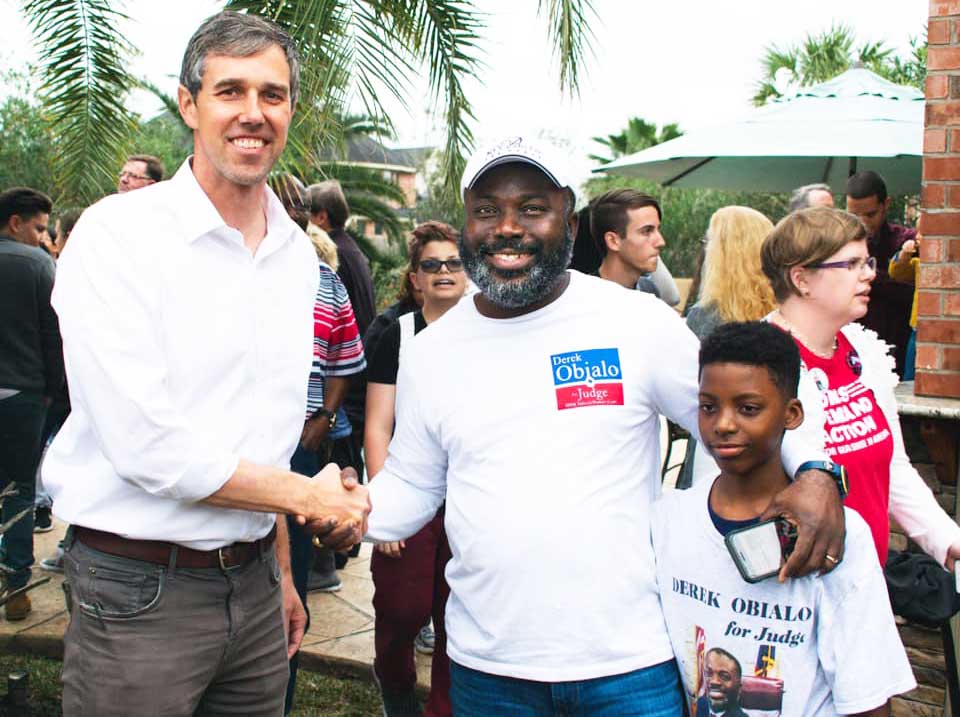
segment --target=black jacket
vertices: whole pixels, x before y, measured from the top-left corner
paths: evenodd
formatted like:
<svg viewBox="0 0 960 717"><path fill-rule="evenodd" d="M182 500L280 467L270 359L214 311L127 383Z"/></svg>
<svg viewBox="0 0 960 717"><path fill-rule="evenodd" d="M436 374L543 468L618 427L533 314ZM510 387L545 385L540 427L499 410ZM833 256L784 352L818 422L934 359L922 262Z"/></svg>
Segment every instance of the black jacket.
<svg viewBox="0 0 960 717"><path fill-rule="evenodd" d="M61 340L57 318L50 302L54 278L54 262L41 249L20 244L9 236L0 234L0 388L39 392L50 397L57 394L65 381Z"/></svg>

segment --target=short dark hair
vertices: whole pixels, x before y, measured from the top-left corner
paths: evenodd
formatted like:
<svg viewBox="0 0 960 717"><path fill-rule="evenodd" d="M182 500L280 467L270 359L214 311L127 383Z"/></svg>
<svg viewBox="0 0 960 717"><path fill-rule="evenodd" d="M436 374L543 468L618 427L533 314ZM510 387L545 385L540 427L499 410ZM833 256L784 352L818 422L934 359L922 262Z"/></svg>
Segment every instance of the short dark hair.
<svg viewBox="0 0 960 717"><path fill-rule="evenodd" d="M607 248L604 236L608 231L612 231L621 237L625 236L628 224L628 210L651 206L655 208L658 215L658 219L662 220L661 208L657 200L650 195L628 188L622 188L609 191L595 198L590 204L590 229L594 242L601 257L605 257L607 253Z"/></svg>
<svg viewBox="0 0 960 717"><path fill-rule="evenodd" d="M306 231L309 220L309 215L306 204L306 189L300 180L290 173L284 172L275 172L268 177L268 184L282 204L290 217L302 230Z"/></svg>
<svg viewBox="0 0 960 717"><path fill-rule="evenodd" d="M291 107L296 105L299 89L299 73L300 65L298 53L292 38L276 24L255 14L223 11L204 21L190 39L183 58L179 80L195 100L202 85L202 78L205 70L204 63L208 55L222 55L230 57L248 57L264 50L273 45L278 46L285 54L290 74L290 99Z"/></svg>
<svg viewBox="0 0 960 717"><path fill-rule="evenodd" d="M68 208L59 212L57 219L60 225L60 233L65 237L69 237L74 227L84 210L81 208Z"/></svg>
<svg viewBox="0 0 960 717"><path fill-rule="evenodd" d="M742 678L742 667L740 662L733 654L722 648L718 647L713 647L707 651L706 655L713 653L731 661L735 664L738 674L738 676Z"/></svg>
<svg viewBox="0 0 960 717"><path fill-rule="evenodd" d="M312 185L308 189L308 207L311 214L316 214L322 211L326 212L332 228L337 229L342 229L350 215L348 203L339 182L335 180L328 180Z"/></svg>
<svg viewBox="0 0 960 717"><path fill-rule="evenodd" d="M162 182L165 172L165 168L161 160L157 156L142 154L136 154L128 157L126 161L130 162L134 161L139 162L144 162L146 166L146 171L149 178L155 182Z"/></svg>
<svg viewBox="0 0 960 717"><path fill-rule="evenodd" d="M49 196L37 190L26 187L12 187L0 193L0 227L5 227L13 216L19 216L26 219L42 213L48 214L52 211L53 203Z"/></svg>
<svg viewBox="0 0 960 717"><path fill-rule="evenodd" d="M800 354L793 339L784 331L768 322L762 321L731 322L718 327L703 340L699 354L699 371L701 376L704 366L719 363L733 363L766 368L773 382L786 398L796 398L800 373Z"/></svg>
<svg viewBox="0 0 960 717"><path fill-rule="evenodd" d="M875 195L880 203L884 202L887 198L887 190L885 182L881 175L874 171L870 170L867 170L856 173L848 178L846 186L846 195L855 199L864 199Z"/></svg>
<svg viewBox="0 0 960 717"><path fill-rule="evenodd" d="M459 233L451 226L443 222L431 220L420 224L413 229L411 238L408 243L409 265L409 271L416 271L419 267L420 259L423 249L428 243L440 241L450 242L457 244L459 240Z"/></svg>
<svg viewBox="0 0 960 717"><path fill-rule="evenodd" d="M412 230L412 234L407 246L409 259L408 266L404 273L400 289L397 295L398 301L415 305L412 283L410 279L410 273L418 270L423 249L429 242L446 241L458 245L459 233L454 227L439 221L432 220L420 224Z"/></svg>

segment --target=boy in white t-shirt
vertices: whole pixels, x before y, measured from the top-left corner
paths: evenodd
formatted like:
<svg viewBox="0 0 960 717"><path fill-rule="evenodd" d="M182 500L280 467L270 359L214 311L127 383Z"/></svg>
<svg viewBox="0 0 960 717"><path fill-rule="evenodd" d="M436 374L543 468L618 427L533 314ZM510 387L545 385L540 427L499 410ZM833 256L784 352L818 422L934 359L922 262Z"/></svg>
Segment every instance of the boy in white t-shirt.
<svg viewBox="0 0 960 717"><path fill-rule="evenodd" d="M789 483L781 462L780 445L785 431L801 425L804 413L796 396L801 361L792 339L776 327L762 322L724 324L703 342L700 353L700 434L722 473L713 481L704 481L687 491L672 491L653 510L652 533L663 612L693 717L868 715L874 717L889 715L889 698L917 686L893 621L884 581L868 527L856 512L846 510L847 531L842 560L831 572L780 583L773 578L750 584L741 576L724 543L724 534L757 522L774 495Z"/></svg>

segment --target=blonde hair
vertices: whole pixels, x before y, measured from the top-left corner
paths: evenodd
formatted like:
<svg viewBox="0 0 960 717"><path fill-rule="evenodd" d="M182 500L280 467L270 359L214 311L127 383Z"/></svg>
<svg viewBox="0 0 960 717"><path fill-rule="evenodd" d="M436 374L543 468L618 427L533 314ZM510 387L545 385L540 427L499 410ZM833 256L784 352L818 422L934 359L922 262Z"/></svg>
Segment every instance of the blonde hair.
<svg viewBox="0 0 960 717"><path fill-rule="evenodd" d="M777 301L782 303L792 295L802 295L790 275L791 269L797 266L806 266L823 262L851 242L866 239L867 233L863 224L856 216L841 210L825 207L814 207L793 212L780 221L764 242L761 251L763 271L772 285Z"/></svg>
<svg viewBox="0 0 960 717"><path fill-rule="evenodd" d="M773 291L761 269L761 244L773 228L772 222L757 210L740 206L728 206L718 210L712 215L708 231L700 295L700 304L715 311L723 322L758 320L774 309L776 305Z"/></svg>
<svg viewBox="0 0 960 717"><path fill-rule="evenodd" d="M338 269L338 256L336 244L334 242L324 230L311 222L308 224L306 232L312 243L319 259L327 264L335 271Z"/></svg>

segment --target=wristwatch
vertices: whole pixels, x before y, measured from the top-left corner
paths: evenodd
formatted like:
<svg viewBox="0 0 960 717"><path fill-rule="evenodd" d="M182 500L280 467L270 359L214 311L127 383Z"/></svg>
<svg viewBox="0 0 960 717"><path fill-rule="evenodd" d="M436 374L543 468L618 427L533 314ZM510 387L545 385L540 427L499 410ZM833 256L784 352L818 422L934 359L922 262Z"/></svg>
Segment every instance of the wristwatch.
<svg viewBox="0 0 960 717"><path fill-rule="evenodd" d="M311 418L312 419L320 417L326 417L328 421L331 430L335 427L337 420L336 412L323 408L316 410Z"/></svg>
<svg viewBox="0 0 960 717"><path fill-rule="evenodd" d="M842 465L829 461L807 461L800 465L797 471L797 475L807 470L818 470L823 471L831 475L835 482L840 493L841 499L845 499L849 492L849 484L846 470Z"/></svg>

